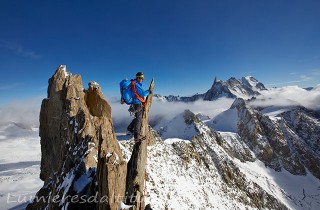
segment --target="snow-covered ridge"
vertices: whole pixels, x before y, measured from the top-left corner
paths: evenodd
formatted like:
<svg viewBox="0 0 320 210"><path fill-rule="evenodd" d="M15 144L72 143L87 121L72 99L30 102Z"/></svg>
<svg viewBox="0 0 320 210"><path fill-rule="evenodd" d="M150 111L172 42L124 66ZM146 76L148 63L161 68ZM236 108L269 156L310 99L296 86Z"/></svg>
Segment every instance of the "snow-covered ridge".
<svg viewBox="0 0 320 210"><path fill-rule="evenodd" d="M226 81L218 80L216 77L212 86L206 93L200 94L196 94L190 97L186 97L176 96L171 95L162 97L163 96L158 95L157 98L165 98L166 101L173 102L181 101L182 102L192 102L200 99L208 101L216 100L216 99L224 97L231 98L241 98L248 99L254 96L260 95L260 91L267 90L264 85L252 76L246 76L239 79L232 77Z"/></svg>
<svg viewBox="0 0 320 210"><path fill-rule="evenodd" d="M230 170L240 170L247 181L255 186L257 185L270 195L274 196L280 202L284 204L291 209L318 209L320 196L311 196L316 194L320 184L317 171L301 164L305 161L312 161L312 165L316 165L320 162L319 158L320 154L315 152L320 150L316 148L316 136L319 136L318 130L320 130L320 115L299 106L283 107L269 107L256 109L243 99L237 99L230 108L213 118L202 118L206 125L201 122L201 120L194 115L191 121L185 119L184 114L179 114L170 121L166 121L167 127L163 124L159 127L155 127L165 141L171 142L171 144L165 146L167 151L170 146L180 154L180 158L185 159L188 152L193 150L188 147L195 146L195 142L204 143L199 152L206 154L210 151L221 155L217 164L211 164L218 166L227 158L233 169ZM189 146L183 141L172 142L172 139L185 139L184 135L189 129L193 130L193 136ZM301 138L308 133L311 146L300 147L298 142L305 142ZM275 155L270 163L263 152L269 149L274 150ZM246 142L247 135L251 132L256 136L255 143ZM296 158L299 153L306 158L305 154L313 154L314 157L309 156L307 160L300 160ZM287 144L291 145L290 150L293 155L288 157ZM304 182L310 187L306 194ZM180 203L177 208L187 208ZM219 132L210 131L210 128L219 130ZM278 143L273 143L272 139L277 139ZM206 162L213 157L205 157ZM295 126L305 130L296 130ZM191 202L187 196L185 202ZM193 193L198 194L198 187ZM205 205L199 198L200 205ZM202 148L206 148L206 151L201 152ZM174 189L179 188L183 186L175 186ZM300 152L304 150L309 151L305 153ZM158 168L156 171L166 170ZM199 203L192 204L198 207ZM242 132L245 127L247 132ZM290 143L293 138L295 143ZM164 160L167 164L170 160ZM192 168L189 164L186 168ZM166 203L166 201L157 201L159 202ZM290 136L287 132L291 132ZM196 159L197 155L193 155ZM219 170L219 168L211 170ZM276 181L273 177L277 177ZM180 153L184 151L187 153ZM169 192L162 192L165 194ZM301 127L302 124L305 128Z"/></svg>
<svg viewBox="0 0 320 210"><path fill-rule="evenodd" d="M217 132L211 129L199 119L187 110L188 116L179 114L170 124L177 122L192 126L197 132L191 140L185 141L174 138L169 138L164 141L159 141L154 145L148 147L147 174L148 172L147 187L148 195L146 199L147 203L151 203L154 209L162 209L166 208L179 209L257 209L318 209L319 205L320 195L316 196L320 181L308 172L306 176L297 176L292 174L285 170L277 171L271 168L266 167L264 163L257 159L255 155L241 139L239 135L233 132ZM132 145L130 141L121 141L121 145L124 156L129 156ZM263 201L250 196L257 195L264 197ZM186 127L176 127L184 131ZM175 133L179 133L178 129Z"/></svg>

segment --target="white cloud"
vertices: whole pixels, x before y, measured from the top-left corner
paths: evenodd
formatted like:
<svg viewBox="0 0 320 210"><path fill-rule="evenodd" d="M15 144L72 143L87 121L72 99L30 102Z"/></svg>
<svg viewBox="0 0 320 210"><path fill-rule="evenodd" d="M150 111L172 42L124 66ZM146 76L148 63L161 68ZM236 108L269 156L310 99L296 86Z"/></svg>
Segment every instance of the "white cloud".
<svg viewBox="0 0 320 210"><path fill-rule="evenodd" d="M41 103L41 99L40 97L36 97L36 98L29 99L24 101L16 101L12 102L6 106L0 107L0 112L1 116L0 121L0 126L7 125L11 123L15 123L22 127L29 129L31 128L38 127L39 125L39 115Z"/></svg>
<svg viewBox="0 0 320 210"><path fill-rule="evenodd" d="M277 88L262 92L263 95L257 97L258 100L249 103L253 106L267 107L268 106L281 106L302 105L309 109L320 110L320 85L310 91L308 91L297 86L289 86L281 88ZM235 99L229 99L223 98L215 101L198 101L190 103L177 102L175 103L163 102L156 100L153 101L149 116L149 122L155 123L156 120L169 120L180 113L182 113L185 109L189 109L196 114L200 113L213 118L222 112L230 108ZM13 122L21 125L26 128L37 127L39 126L39 115L42 97L38 97L23 101L18 101L12 102L4 107L0 107L0 115L1 113L0 125L6 125ZM129 105L122 105L114 99L112 100L108 99L108 103L111 105L112 109L113 124L114 124L116 131L125 131L126 127L131 121L133 117L129 115L128 109Z"/></svg>
<svg viewBox="0 0 320 210"><path fill-rule="evenodd" d="M149 116L149 122L152 124L157 122L154 121L161 120L169 120L181 113L185 110L188 109L196 114L200 113L207 116L211 118L226 110L230 108L235 99L229 99L223 98L215 101L198 101L190 103L176 102L162 102L155 99L153 101ZM122 105L118 102L112 101L114 102L109 102L112 108L112 112L113 120L115 127L116 131L125 131L126 127L131 121L134 117L130 117L128 110L129 106L127 105Z"/></svg>
<svg viewBox="0 0 320 210"><path fill-rule="evenodd" d="M292 72L288 74L295 76L296 76L296 79L290 81L279 83L278 83L269 84L265 85L271 87L269 86L283 85L287 85L301 83L310 81L315 79L316 76L320 76L320 69L312 69L311 71L307 72L305 73L307 74L300 74L296 72Z"/></svg>
<svg viewBox="0 0 320 210"><path fill-rule="evenodd" d="M309 81L313 79L313 77L312 76L304 75L299 75L299 78L295 80L286 82L278 83L268 84L265 86L273 86L280 85L289 84L300 83Z"/></svg>
<svg viewBox="0 0 320 210"><path fill-rule="evenodd" d="M286 86L288 87L270 89L269 91L263 91L261 96L258 96L257 99L261 99L262 100L250 102L252 103L249 103L254 106L260 106L264 107L273 105L274 106L282 106L301 105L307 108L315 110L320 110L320 93L319 89L315 88L313 90L309 91L306 90L297 86Z"/></svg>
<svg viewBox="0 0 320 210"><path fill-rule="evenodd" d="M316 76L320 76L320 69L313 69L311 73L311 75Z"/></svg>
<svg viewBox="0 0 320 210"><path fill-rule="evenodd" d="M10 50L15 54L21 56L29 58L36 59L40 58L41 56L33 51L25 49L24 49L22 45L16 42L11 42L3 40L0 40L0 47L3 47Z"/></svg>
<svg viewBox="0 0 320 210"><path fill-rule="evenodd" d="M303 82L308 81L312 79L312 77L307 75L300 75L299 78L300 76L300 80L297 81L299 82Z"/></svg>
<svg viewBox="0 0 320 210"><path fill-rule="evenodd" d="M319 91L320 93L320 84L316 85L313 89L313 91Z"/></svg>
<svg viewBox="0 0 320 210"><path fill-rule="evenodd" d="M215 101L207 101L199 100L195 102L187 103L180 102L172 103L162 103L158 101L155 100L152 106L150 115L152 116L157 115L165 115L167 118L171 118L177 114L182 112L187 109L188 109L195 113L196 114L200 113L204 115L208 116L211 118L224 111L230 108L231 104L235 101L233 99L222 98Z"/></svg>
<svg viewBox="0 0 320 210"><path fill-rule="evenodd" d="M22 85L21 83L11 83L13 84L3 85L0 86L0 90L8 90L16 88Z"/></svg>

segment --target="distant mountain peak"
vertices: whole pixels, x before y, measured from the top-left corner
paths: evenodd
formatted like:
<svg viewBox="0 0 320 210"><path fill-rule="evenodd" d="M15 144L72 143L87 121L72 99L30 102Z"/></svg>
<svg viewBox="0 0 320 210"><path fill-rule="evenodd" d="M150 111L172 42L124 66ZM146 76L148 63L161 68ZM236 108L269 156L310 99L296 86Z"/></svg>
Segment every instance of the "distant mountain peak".
<svg viewBox="0 0 320 210"><path fill-rule="evenodd" d="M218 80L216 77L211 88L204 94L203 99L209 101L214 100L221 97L236 98L241 98L248 99L254 96L260 95L259 91L266 90L265 86L252 76L248 76L244 77L240 78L242 79L237 79L234 77L232 77L226 81Z"/></svg>
<svg viewBox="0 0 320 210"><path fill-rule="evenodd" d="M261 94L260 92L268 89L262 84L262 83L252 76L246 76L239 79L234 78L236 77L232 77L225 81L218 79L218 77L215 77L213 83L211 87L207 92L200 94L196 94L192 96L188 97L177 96L171 95L162 97L163 100L171 102L175 102L179 101L186 102L192 102L201 99L207 101L212 101L222 97L231 98L238 98L249 99L253 97ZM159 98L160 94L159 96L156 98Z"/></svg>
<svg viewBox="0 0 320 210"><path fill-rule="evenodd" d="M253 97L261 94L260 92L268 89L264 85L252 76L246 76L239 79L232 77L225 81L218 79L218 77L215 77L212 85L210 89L206 92L202 94L196 94L190 97L183 97L170 95L163 98L170 102L175 101L190 102L195 101L200 99L210 101L215 100L222 97L231 98L238 98L249 99Z"/></svg>

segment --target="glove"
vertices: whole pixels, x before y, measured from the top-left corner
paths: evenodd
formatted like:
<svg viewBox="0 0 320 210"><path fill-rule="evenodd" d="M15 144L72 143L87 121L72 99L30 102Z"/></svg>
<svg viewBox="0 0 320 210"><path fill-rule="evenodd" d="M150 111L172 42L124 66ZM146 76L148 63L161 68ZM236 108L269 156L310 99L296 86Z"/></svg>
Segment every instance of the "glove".
<svg viewBox="0 0 320 210"><path fill-rule="evenodd" d="M152 90L148 90L149 92L149 94L153 94L153 91Z"/></svg>

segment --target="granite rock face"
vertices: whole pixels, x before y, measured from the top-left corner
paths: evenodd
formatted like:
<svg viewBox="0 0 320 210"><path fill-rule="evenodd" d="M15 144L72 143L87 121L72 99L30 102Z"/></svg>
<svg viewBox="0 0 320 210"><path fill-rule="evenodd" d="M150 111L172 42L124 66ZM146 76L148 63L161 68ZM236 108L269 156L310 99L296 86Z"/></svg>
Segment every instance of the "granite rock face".
<svg viewBox="0 0 320 210"><path fill-rule="evenodd" d="M283 168L295 175L306 175L308 169L315 177L320 178L320 150L319 146L320 136L320 119L319 114L301 107L292 108L292 110L281 113L277 118L273 119L269 118L247 104L245 100L241 99L236 99L230 109L236 109L239 117L238 126L238 132L242 141L246 143L251 150L255 153L256 157L265 163L265 165L279 171Z"/></svg>
<svg viewBox="0 0 320 210"><path fill-rule="evenodd" d="M147 98L145 105L142 121L141 134L146 136L146 140L145 140L138 144L135 144L132 153L131 157L128 163L128 170L126 182L126 194L128 197L126 203L133 205L133 209L141 209L145 207L144 199L145 193L146 195L145 189L146 169L146 165L148 157L147 152L147 148L148 144L151 145L155 144L155 138L151 130L148 125L148 113L151 107L152 103L152 93ZM153 79L150 85L149 90L154 91L154 81Z"/></svg>
<svg viewBox="0 0 320 210"><path fill-rule="evenodd" d="M111 117L111 107L105 99L98 84L94 82L90 82L87 90L83 88L81 76L68 73L65 66L60 66L49 80L48 93L48 97L42 101L40 116L40 124L41 150L42 154L41 161L41 172L40 177L44 182L44 186L37 194L37 196L33 203L28 205L27 209L63 209L67 207L70 209L118 209L118 205L125 195L125 185L127 164L123 159L121 151L117 140L115 134Z"/></svg>

